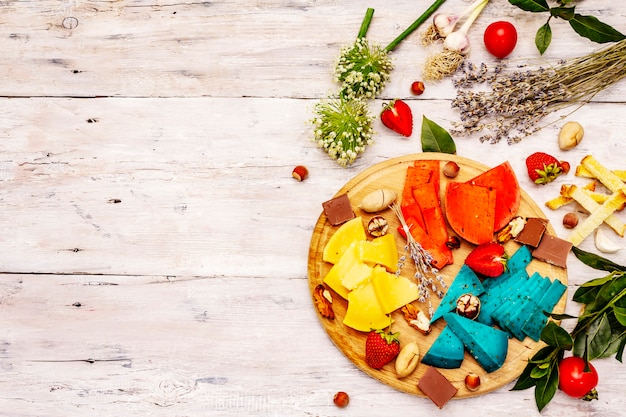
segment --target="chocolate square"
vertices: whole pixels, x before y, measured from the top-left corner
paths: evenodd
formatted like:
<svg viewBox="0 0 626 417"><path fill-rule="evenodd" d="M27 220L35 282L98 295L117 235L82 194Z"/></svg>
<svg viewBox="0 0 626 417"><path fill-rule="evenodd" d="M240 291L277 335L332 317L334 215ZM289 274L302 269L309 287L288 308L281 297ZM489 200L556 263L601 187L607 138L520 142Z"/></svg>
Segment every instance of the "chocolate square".
<svg viewBox="0 0 626 417"><path fill-rule="evenodd" d="M532 256L543 261L566 269L566 262L568 254L572 247L572 243L554 236L545 233L538 247L532 252Z"/></svg>
<svg viewBox="0 0 626 417"><path fill-rule="evenodd" d="M331 225L335 226L343 223L356 217L353 211L347 194L343 194L323 203L322 204L324 211Z"/></svg>
<svg viewBox="0 0 626 417"><path fill-rule="evenodd" d="M548 220L546 219L533 217L527 219L525 225L523 229L514 239L517 243L528 245L536 248L539 244L547 228Z"/></svg>
<svg viewBox="0 0 626 417"><path fill-rule="evenodd" d="M440 409L457 393L458 389L453 386L446 377L435 368L430 365L418 382L418 388L434 402Z"/></svg>

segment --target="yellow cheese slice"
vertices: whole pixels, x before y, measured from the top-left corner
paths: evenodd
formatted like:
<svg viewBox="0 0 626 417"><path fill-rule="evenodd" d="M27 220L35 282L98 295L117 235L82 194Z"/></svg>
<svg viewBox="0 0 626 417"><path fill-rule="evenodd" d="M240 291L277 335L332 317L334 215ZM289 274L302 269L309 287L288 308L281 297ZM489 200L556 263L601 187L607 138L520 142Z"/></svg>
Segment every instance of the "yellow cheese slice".
<svg viewBox="0 0 626 417"><path fill-rule="evenodd" d="M389 317L383 312L378 300L371 281L366 284L352 291L348 295L348 306L343 320L343 324L354 329L359 331L368 332L373 329L377 330L387 327L390 323Z"/></svg>
<svg viewBox="0 0 626 417"><path fill-rule="evenodd" d="M382 267L378 266L374 268L371 281L379 303L382 309L383 313L388 314L405 305L410 303L419 297L419 292L417 284L405 277L389 273Z"/></svg>
<svg viewBox="0 0 626 417"><path fill-rule="evenodd" d="M381 265L391 272L395 272L398 267L397 263L399 258L395 239L393 234L386 234L377 238L376 238L371 241L360 241L357 243L359 256L362 261L371 265Z"/></svg>

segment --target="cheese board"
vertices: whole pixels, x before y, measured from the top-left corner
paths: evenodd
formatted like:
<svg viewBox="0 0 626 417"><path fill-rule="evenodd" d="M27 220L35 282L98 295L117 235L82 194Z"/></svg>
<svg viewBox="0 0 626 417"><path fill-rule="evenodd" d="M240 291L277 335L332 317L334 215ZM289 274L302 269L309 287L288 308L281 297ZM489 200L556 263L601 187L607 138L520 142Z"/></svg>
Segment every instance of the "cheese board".
<svg viewBox="0 0 626 417"><path fill-rule="evenodd" d="M361 215L365 224L373 215L382 215L389 223L389 233L395 233L399 255L405 254L405 240L397 232L399 221L390 208L378 213L367 213L357 206L362 198L373 191L383 188L393 190L401 195L407 168L417 160L438 160L443 162L455 161L461 169L454 181L466 181L490 169L482 163L455 155L438 153L419 153L390 159L370 167L354 177L337 192L336 196L347 194L356 217ZM416 387L420 378L429 367L421 363L412 374L404 378L398 378L392 362L378 370L370 368L365 361L365 341L368 333L355 330L342 323L347 307L347 301L329 289L332 299L332 306L335 318L330 320L317 312L320 323L336 347L360 370L384 384L403 392L419 396L426 396ZM459 390L454 398L466 398L486 394L504 386L515 380L521 373L530 357L542 347L542 343L527 337L521 341L514 338L509 339L506 360L500 368L492 372L486 372L467 351L461 366L455 369L437 369ZM317 286L321 284L333 265L321 259L324 247L339 226L332 226L323 211L318 219L313 231L309 249L308 264L308 283L312 295ZM441 320L434 322L430 333L425 335L410 327L401 311L397 310L390 315L393 321L392 332L398 332L401 346L413 341L420 347L420 357L424 355L445 327ZM465 258L475 245L461 240L461 246L454 250L454 263L441 268L440 272L448 287L463 265ZM529 274L538 273L553 280L558 280L567 286L567 273L565 269L533 258L527 268ZM521 189L521 201L517 215L524 217L547 218L540 208L525 191ZM478 374L482 380L478 391L470 391L465 386L464 379L470 373ZM521 245L511 239L504 244L508 255L513 254ZM564 313L567 291L554 307L554 313ZM441 174L440 190L441 194L450 180ZM401 275L412 278L414 270L404 266ZM431 298L432 305L436 308L440 300L434 294ZM547 233L554 234L554 229L548 224ZM428 309L416 302L424 310Z"/></svg>

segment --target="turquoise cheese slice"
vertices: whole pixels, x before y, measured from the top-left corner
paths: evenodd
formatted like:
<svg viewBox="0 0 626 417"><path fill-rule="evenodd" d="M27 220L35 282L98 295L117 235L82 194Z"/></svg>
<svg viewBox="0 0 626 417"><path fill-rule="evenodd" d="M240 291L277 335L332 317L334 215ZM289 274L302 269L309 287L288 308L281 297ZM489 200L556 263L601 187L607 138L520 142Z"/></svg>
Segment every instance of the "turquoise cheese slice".
<svg viewBox="0 0 626 417"><path fill-rule="evenodd" d="M477 276L465 263L461 268L442 299L431 320L431 323L433 323L447 313L455 309L457 300L462 295L468 293L478 296L484 292L484 288L480 280Z"/></svg>
<svg viewBox="0 0 626 417"><path fill-rule="evenodd" d="M507 331L519 340L525 339L526 335L522 330L522 327L525 322L534 312L537 307L538 303L551 284L550 279L542 277L541 279L515 311L511 314L509 316L505 323L501 323Z"/></svg>
<svg viewBox="0 0 626 417"><path fill-rule="evenodd" d="M563 283L555 279L539 301L537 306L534 310L530 317L529 316L521 328L523 332L534 341L538 341L540 338L541 332L547 323L548 318L543 311L552 312L554 308L567 288Z"/></svg>
<svg viewBox="0 0 626 417"><path fill-rule="evenodd" d="M497 370L503 365L507 355L508 349L508 333L495 328L466 318L453 313L448 313L444 315L444 319L453 332L457 335L464 345L467 350L476 360L485 371L489 373Z"/></svg>
<svg viewBox="0 0 626 417"><path fill-rule="evenodd" d="M525 282L530 279L526 270L520 270L514 275L508 277L507 280L500 283L496 286L489 288L486 293L479 297L481 301L481 309L477 321L489 326L495 324L493 317L498 309L500 309L512 295L517 292L519 288L523 287Z"/></svg>
<svg viewBox="0 0 626 417"><path fill-rule="evenodd" d="M446 326L431 346L422 359L422 363L439 368L452 369L458 368L460 367L464 357L464 344L454 332L447 326Z"/></svg>

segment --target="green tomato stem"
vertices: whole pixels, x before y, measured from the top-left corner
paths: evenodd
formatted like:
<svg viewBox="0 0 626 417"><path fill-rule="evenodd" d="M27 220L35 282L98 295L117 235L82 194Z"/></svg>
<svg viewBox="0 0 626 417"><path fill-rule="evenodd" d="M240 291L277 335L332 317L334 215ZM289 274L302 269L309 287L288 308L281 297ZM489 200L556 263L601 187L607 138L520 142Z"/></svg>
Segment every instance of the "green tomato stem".
<svg viewBox="0 0 626 417"><path fill-rule="evenodd" d="M403 32L397 37L388 45L383 50L390 53L394 48L414 31L432 15L446 0L437 0L420 16Z"/></svg>
<svg viewBox="0 0 626 417"><path fill-rule="evenodd" d="M358 33L357 38L363 38L365 37L372 20L374 12L374 8L368 8L366 12L365 16L362 22L360 29Z"/></svg>

